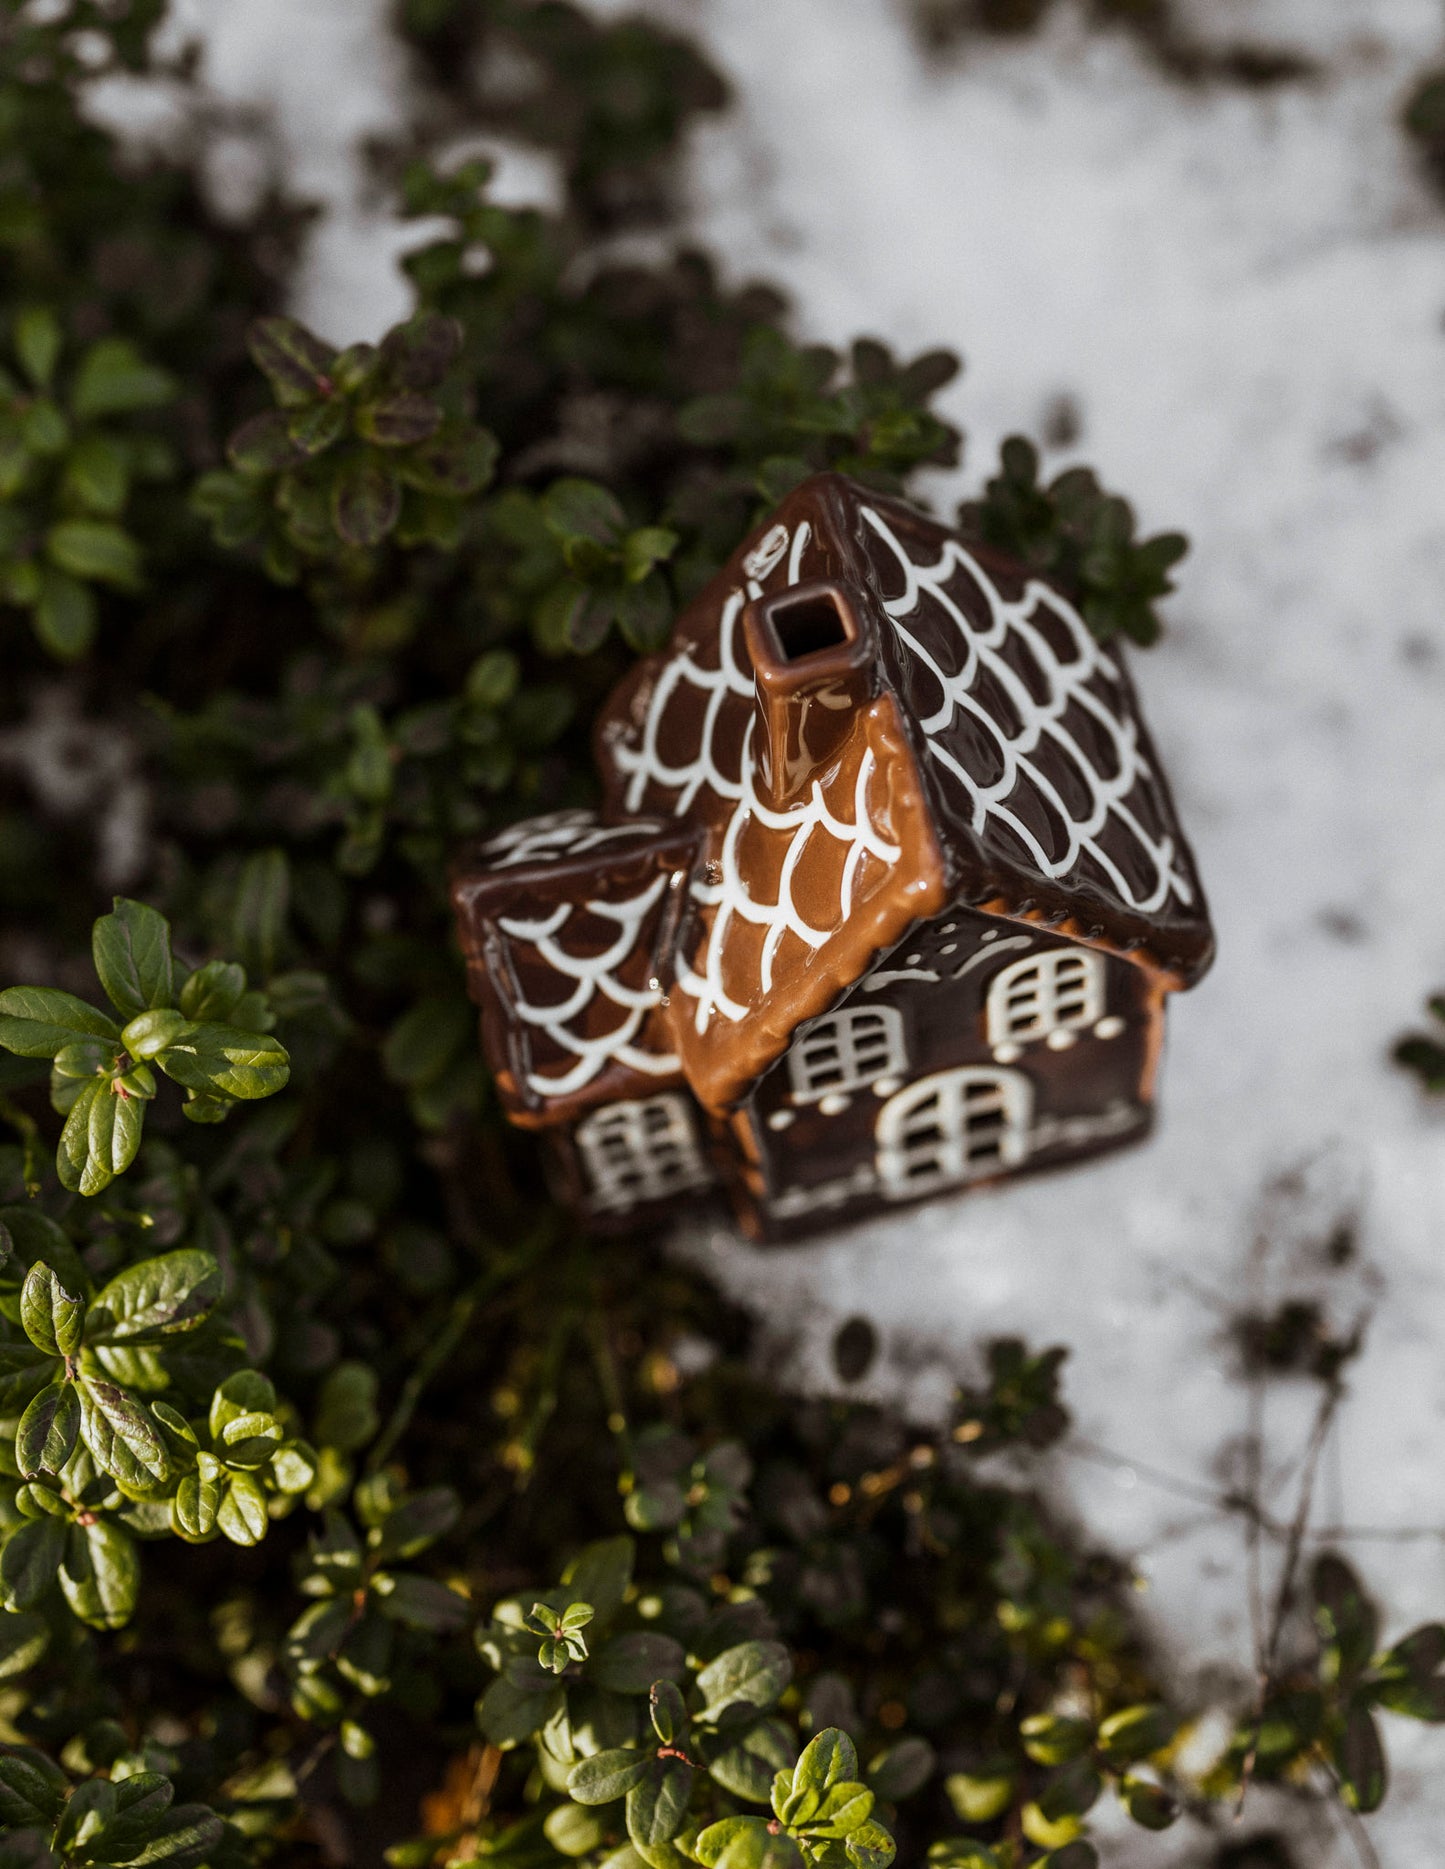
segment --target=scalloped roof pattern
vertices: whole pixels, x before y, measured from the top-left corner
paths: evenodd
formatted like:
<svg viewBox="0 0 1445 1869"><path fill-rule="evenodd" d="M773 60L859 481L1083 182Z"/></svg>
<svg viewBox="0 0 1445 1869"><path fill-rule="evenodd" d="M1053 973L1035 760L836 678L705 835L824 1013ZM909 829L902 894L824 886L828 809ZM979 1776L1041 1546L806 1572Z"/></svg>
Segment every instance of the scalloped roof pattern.
<svg viewBox="0 0 1445 1869"><path fill-rule="evenodd" d="M1140 923L1170 917L1191 921L1202 906L1202 892L1142 726L1132 687L1115 655L1096 641L1076 608L1042 579L1020 576L1010 597L965 542L932 525L892 526L881 503L861 505L860 515L880 549L871 554L898 666L894 677L907 713L925 736L943 830L975 841L988 879L1017 890L1050 884ZM910 533L923 550L915 557L904 541Z"/></svg>
<svg viewBox="0 0 1445 1869"><path fill-rule="evenodd" d="M535 1107L585 1091L606 1075L634 1076L656 1085L680 1080L680 1067L665 1024L655 1017L663 997L660 969L676 891L691 855L678 847L676 827L653 823L604 824L593 811L572 810L533 819L500 834L478 850L485 880L478 886L458 883L457 898L475 909L486 985L503 1007L510 1040L499 1076L514 1103Z"/></svg>
<svg viewBox="0 0 1445 1869"><path fill-rule="evenodd" d="M785 1051L798 1024L825 1011L915 922L962 898L1059 924L1122 949L1146 946L1179 984L1204 971L1213 944L1201 890L1121 660L1094 640L1076 609L1049 585L908 507L828 474L799 487L680 618L669 646L622 681L599 720L596 746L607 799L601 814L558 814L506 832L481 854L492 882L482 968L512 1022L517 1096L553 1106L550 1121L586 1104L684 1079L708 1108L726 1109ZM759 720L742 616L748 602L818 576L844 582L875 619L879 687L837 752L787 808L774 808L759 779Z"/></svg>

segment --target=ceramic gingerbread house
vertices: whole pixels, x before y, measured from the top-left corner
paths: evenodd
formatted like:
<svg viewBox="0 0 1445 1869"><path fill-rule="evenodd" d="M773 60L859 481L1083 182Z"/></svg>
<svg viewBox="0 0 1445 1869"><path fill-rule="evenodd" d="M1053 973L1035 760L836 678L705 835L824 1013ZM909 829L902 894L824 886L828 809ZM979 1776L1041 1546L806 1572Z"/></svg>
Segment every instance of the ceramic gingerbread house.
<svg viewBox="0 0 1445 1869"><path fill-rule="evenodd" d="M462 860L453 895L487 1054L509 1116L545 1134L565 1195L594 1224L631 1224L721 1182L754 1237L773 1239L1031 1169L1056 1166L1138 1137L1148 1130L1168 993L1197 980L1214 947L1202 890L1125 668L1053 586L903 504L832 474L801 484L681 616L668 649L640 663L609 700L595 732L603 805L521 822Z"/></svg>

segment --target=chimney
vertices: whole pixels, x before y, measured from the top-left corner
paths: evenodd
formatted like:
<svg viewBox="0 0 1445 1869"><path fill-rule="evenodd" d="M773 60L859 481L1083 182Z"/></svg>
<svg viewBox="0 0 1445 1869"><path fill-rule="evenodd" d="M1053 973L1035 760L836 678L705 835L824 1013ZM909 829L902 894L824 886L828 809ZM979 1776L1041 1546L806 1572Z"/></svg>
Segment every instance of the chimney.
<svg viewBox="0 0 1445 1869"><path fill-rule="evenodd" d="M779 811L797 803L840 751L851 732L857 710L867 705L875 693L877 645L874 628L848 591L832 580L817 578L749 602L743 616L745 640L754 671L759 758L759 790L766 803Z"/></svg>

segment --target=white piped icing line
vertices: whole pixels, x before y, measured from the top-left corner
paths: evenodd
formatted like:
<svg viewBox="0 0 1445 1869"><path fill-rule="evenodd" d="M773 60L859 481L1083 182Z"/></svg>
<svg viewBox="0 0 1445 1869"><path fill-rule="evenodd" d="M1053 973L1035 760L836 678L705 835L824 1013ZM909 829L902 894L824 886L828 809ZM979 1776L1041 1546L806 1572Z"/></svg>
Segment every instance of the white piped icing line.
<svg viewBox="0 0 1445 1869"><path fill-rule="evenodd" d="M696 966L680 951L676 958L677 986L695 1001L695 1029L704 1033L715 1013L736 1024L749 1010L727 991L723 978L728 933L736 919L764 929L759 984L763 992L771 990L777 950L788 933L816 951L851 912L859 868L867 855L892 866L902 851L873 827L867 813L867 790L876 765L870 751L861 759L849 819L831 812L816 781L805 801L780 812L760 798L755 782L754 721L745 726L737 779L721 773L713 757L719 714L729 694L752 703L755 685L750 665L739 659L740 619L748 592L738 589L728 595L719 618L717 667L704 667L687 650L665 664L650 697L638 747L619 744L614 757L627 778L626 809L636 812L651 785L675 790L674 814L686 815L704 786L731 805L718 856L693 882L690 893L697 907L714 910ZM846 848L837 915L820 928L807 921L791 898L791 881L811 838L828 835ZM791 834L774 901L760 900L744 878L738 854L742 834L754 818L769 830ZM658 749L659 730L671 697L684 682L707 696L696 756L682 765L668 765ZM812 530L805 521L789 539L785 528L774 527L743 563L756 583L755 564L774 570L787 554L787 582L798 583Z"/></svg>
<svg viewBox="0 0 1445 1869"><path fill-rule="evenodd" d="M487 842L482 853L491 868L504 869L528 862L553 860L586 853L607 843L635 837L635 827L631 825L608 826L598 823L594 813L585 809L560 810L527 820L499 833Z"/></svg>
<svg viewBox="0 0 1445 1869"><path fill-rule="evenodd" d="M972 801L974 834L982 835L991 819L1007 826L1025 847L1040 873L1054 880L1066 877L1087 854L1130 909L1142 914L1158 912L1172 896L1187 907L1195 896L1171 835L1151 836L1125 802L1138 784L1154 777L1139 749L1136 723L1111 712L1098 687L1115 679L1113 665L1076 610L1046 584L1031 579L1017 602L1005 599L973 555L957 540L948 540L934 564L916 565L880 513L866 506L862 516L895 557L904 579L904 591L883 605L901 642L935 677L943 697L935 712L920 721L932 756L958 780ZM956 624L963 656L960 671L948 675L905 624L926 592ZM1022 776L1049 804L1067 830L1067 848L1056 858L1043 848L1032 830L1006 802ZM1139 894L1098 840L1112 816L1124 825L1151 862L1153 887ZM1091 808L1082 819L1074 817L1037 756L1051 740L1086 782ZM1100 773L1062 722L1071 704L1089 713L1112 745L1117 770L1112 778ZM965 764L963 737L950 731L960 714L996 744L1002 771L992 783L983 783ZM984 632L967 618L948 592L948 581L959 567L966 571L990 607L990 625ZM1047 680L1048 697L1040 703L1001 652L1016 631ZM1022 726L1012 737L974 693L985 671L1006 694ZM1031 619L1038 608L1046 608L1068 634L1075 655L1064 663Z"/></svg>
<svg viewBox="0 0 1445 1869"><path fill-rule="evenodd" d="M675 1055L644 1050L633 1043L648 1014L660 1004L661 990L654 982L641 989L627 987L614 972L634 951L643 921L669 883L667 875L658 875L640 894L623 902L593 900L581 905L589 915L618 924L616 940L600 954L580 955L569 952L559 939L576 910L564 902L538 921L499 916L497 926L512 940L530 944L557 975L575 983L569 998L556 1005L534 1006L516 994L511 1003L517 1020L543 1029L556 1047L575 1056L578 1062L562 1075L530 1070L526 1082L534 1094L564 1096L584 1087L611 1063L622 1064L651 1077L671 1074L679 1068ZM587 1039L569 1028L599 994L625 1014L619 1024L600 1036Z"/></svg>

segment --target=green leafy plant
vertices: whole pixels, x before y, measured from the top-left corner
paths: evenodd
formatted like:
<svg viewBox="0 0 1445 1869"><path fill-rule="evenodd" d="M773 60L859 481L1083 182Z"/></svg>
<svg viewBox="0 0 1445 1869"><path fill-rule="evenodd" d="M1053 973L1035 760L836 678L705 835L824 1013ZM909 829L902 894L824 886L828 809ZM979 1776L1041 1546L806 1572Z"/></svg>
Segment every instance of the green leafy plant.
<svg viewBox="0 0 1445 1869"><path fill-rule="evenodd" d="M1394 1050L1395 1061L1414 1072L1427 1092L1437 1093L1445 1089L1445 995L1436 995L1427 1002L1427 1009L1431 1016L1433 1026L1425 1032L1407 1035L1398 1042Z"/></svg>
<svg viewBox="0 0 1445 1869"><path fill-rule="evenodd" d="M289 1054L269 1032L276 1020L264 993L248 992L245 970L235 963L209 962L178 980L168 923L154 909L117 897L114 911L94 923L92 953L96 972L115 1012L115 1018L66 992L43 987L12 987L0 992L0 1046L25 1059L51 1059L51 1105L66 1117L56 1159L61 1186L90 1196L132 1165L141 1145L146 1107L158 1092L153 1066L186 1090L184 1112L193 1122L222 1122L237 1102L270 1096L284 1087L289 1078Z"/></svg>
<svg viewBox="0 0 1445 1869"><path fill-rule="evenodd" d="M1094 29L1126 33L1158 70L1173 80L1192 85L1225 84L1256 90L1302 82L1316 75L1317 67L1309 57L1289 47L1248 39L1220 40L1213 35L1201 36L1174 0L1092 0L1083 17ZM913 0L912 13L919 35L931 51L946 50L981 35L1017 37L1038 31L1054 10L1054 0Z"/></svg>
<svg viewBox="0 0 1445 1869"><path fill-rule="evenodd" d="M86 108L92 74L154 71L159 0L77 4L0 19L0 301L8 435L51 402L65 447L10 452L3 558L75 576L96 629L45 644L17 629L0 726L29 729L58 692L85 802L64 813L8 765L0 789L0 970L0 1039L0 1857L18 1864L477 1863L500 1869L802 1863L876 1869L890 1857L988 1869L1088 1869L1091 1813L1111 1797L1144 1829L1272 1778L1367 1805L1381 1786L1368 1739L1391 1714L1435 1718L1437 1640L1428 1628L1369 1658L1338 1587L1328 1628L1302 1623L1207 1783L1182 1776L1174 1710L1134 1626L1129 1571L1055 1522L1036 1455L1067 1431L1058 1350L998 1343L938 1433L886 1411L788 1396L751 1364L749 1322L647 1239L585 1239L550 1203L534 1149L502 1121L480 1059L447 904L446 871L460 841L593 796L584 732L600 699L788 486L826 468L909 494L916 469L956 462L960 436L935 405L955 360L800 343L774 289L726 286L707 257L672 248L668 189L686 124L725 95L700 52L651 26L523 0L410 0L396 12L417 72L418 117L376 174L425 225L405 262L416 310L376 345L331 345L280 314L298 209L268 201L246 225L217 226L183 159L123 160ZM1082 600L1096 629L1147 635L1167 566L1090 481L1041 488L1028 465L983 503L1001 540ZM556 212L501 207L482 163L438 160L456 120L550 150L567 184ZM56 525L121 527L126 576L104 576L47 557ZM107 778L123 757L146 807L122 822ZM88 946L106 1003L86 996Z"/></svg>
<svg viewBox="0 0 1445 1869"><path fill-rule="evenodd" d="M212 1810L198 1804L174 1805L174 1784L164 1773L147 1769L144 1757L122 1752L110 1762L108 1775L94 1775L73 1784L67 1773L37 1749L16 1747L0 1756L0 1818L20 1846L32 1839L45 1854L42 1859L63 1869L81 1869L82 1865L165 1863L181 1869L213 1858L228 1829Z"/></svg>
<svg viewBox="0 0 1445 1869"><path fill-rule="evenodd" d="M1162 628L1155 604L1174 589L1168 573L1188 551L1188 540L1175 532L1135 541L1135 515L1126 500L1104 492L1093 473L1084 467L1066 470L1045 487L1039 479L1039 453L1027 439L1015 436L1003 443L999 474L987 483L984 498L959 507L960 528L985 543L1004 550L1061 585L1077 602L1087 624L1102 642L1124 635L1144 647L1158 640Z"/></svg>
<svg viewBox="0 0 1445 1869"><path fill-rule="evenodd" d="M142 552L122 522L134 482L163 480L175 473L175 455L157 434L121 425L122 419L163 407L177 395L171 375L144 361L129 338L102 338L85 349L66 379L61 370L65 339L59 317L47 307L30 306L17 313L11 330L15 369L0 368L0 601L28 612L37 638L53 655L77 657L93 643L97 621L96 584L133 592L141 586Z"/></svg>

